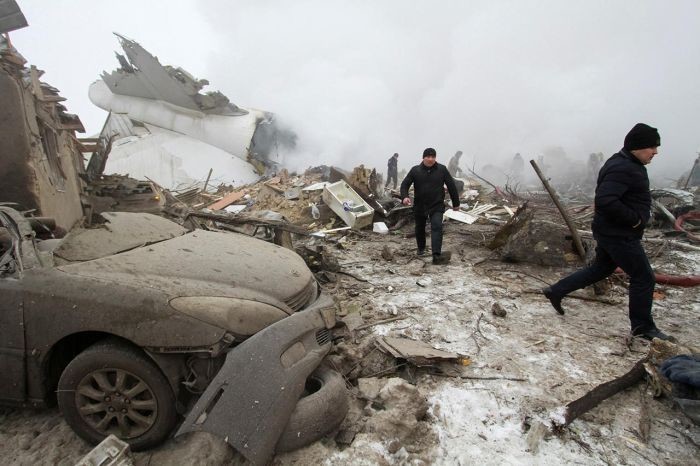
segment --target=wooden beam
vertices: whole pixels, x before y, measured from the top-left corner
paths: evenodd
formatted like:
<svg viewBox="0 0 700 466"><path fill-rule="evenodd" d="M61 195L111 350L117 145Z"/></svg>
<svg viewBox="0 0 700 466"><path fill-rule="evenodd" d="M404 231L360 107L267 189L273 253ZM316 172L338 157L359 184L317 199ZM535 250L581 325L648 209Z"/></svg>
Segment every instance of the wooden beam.
<svg viewBox="0 0 700 466"><path fill-rule="evenodd" d="M626 373L619 377L597 386L578 399L568 403L560 413L552 417L552 421L554 429L561 429L567 426L580 416L595 407L603 401L621 391L633 385L644 378L645 373L644 364L649 358L651 352L646 357L636 362L634 366Z"/></svg>
<svg viewBox="0 0 700 466"><path fill-rule="evenodd" d="M96 144L88 144L90 145L80 143L80 149L79 147L80 152L84 153L89 152L97 152L98 150L98 145Z"/></svg>
<svg viewBox="0 0 700 466"><path fill-rule="evenodd" d="M37 70L36 66L32 65L30 67L30 76L32 87L32 91L36 98L41 101L44 101L44 97L39 80L38 70Z"/></svg>
<svg viewBox="0 0 700 466"><path fill-rule="evenodd" d="M45 102L60 102L68 100L66 98L59 95L43 95L42 93L42 97L43 98L39 99Z"/></svg>
<svg viewBox="0 0 700 466"><path fill-rule="evenodd" d="M549 183L534 160L530 160L530 163L546 189L563 218L571 233L574 244L581 259L585 262L586 258L586 254L576 227L562 205L555 190L553 188Z"/></svg>

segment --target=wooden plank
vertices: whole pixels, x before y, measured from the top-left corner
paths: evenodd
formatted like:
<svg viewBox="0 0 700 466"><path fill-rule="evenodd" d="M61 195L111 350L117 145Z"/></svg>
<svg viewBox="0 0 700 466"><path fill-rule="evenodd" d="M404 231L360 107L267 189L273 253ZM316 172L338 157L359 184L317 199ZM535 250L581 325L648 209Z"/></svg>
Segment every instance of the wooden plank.
<svg viewBox="0 0 700 466"><path fill-rule="evenodd" d="M41 100L45 102L60 102L68 100L66 98L59 95L42 95L42 96Z"/></svg>
<svg viewBox="0 0 700 466"><path fill-rule="evenodd" d="M220 210L233 203L241 199L245 195L245 191L236 191L229 194L225 196L220 200L208 206L209 210Z"/></svg>
<svg viewBox="0 0 700 466"><path fill-rule="evenodd" d="M30 77L32 85L32 91L36 98L41 101L44 101L44 97L39 80L38 69L33 65L31 65L30 70Z"/></svg>

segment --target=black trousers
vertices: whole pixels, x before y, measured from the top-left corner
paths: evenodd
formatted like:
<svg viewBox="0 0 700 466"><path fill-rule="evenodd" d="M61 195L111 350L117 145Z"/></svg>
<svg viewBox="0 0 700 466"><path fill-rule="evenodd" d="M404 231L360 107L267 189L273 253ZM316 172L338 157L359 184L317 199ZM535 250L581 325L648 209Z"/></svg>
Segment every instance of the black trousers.
<svg viewBox="0 0 700 466"><path fill-rule="evenodd" d="M443 211L436 211L432 213L415 213L415 233L418 250L421 251L425 250L426 243L425 230L426 222L428 218L430 219L431 229L431 247L433 255L440 255L441 253L443 230L443 226L442 222L443 216Z"/></svg>
<svg viewBox="0 0 700 466"><path fill-rule="evenodd" d="M395 171L389 171L388 173L387 180L385 186L386 187L388 187L391 181L393 180L393 188L396 189L397 187L397 172Z"/></svg>
<svg viewBox="0 0 700 466"><path fill-rule="evenodd" d="M630 278L629 292L629 316L632 332L639 333L656 327L651 312L655 280L653 271L639 239L594 235L597 243L595 260L591 265L572 274L559 281L551 287L554 294L562 297L576 290L593 284L609 276L619 266Z"/></svg>

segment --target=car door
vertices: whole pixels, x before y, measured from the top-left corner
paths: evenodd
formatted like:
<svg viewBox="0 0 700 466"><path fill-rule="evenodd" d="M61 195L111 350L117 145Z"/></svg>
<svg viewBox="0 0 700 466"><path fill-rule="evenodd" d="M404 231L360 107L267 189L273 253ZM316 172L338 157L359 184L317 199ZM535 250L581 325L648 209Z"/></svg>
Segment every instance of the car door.
<svg viewBox="0 0 700 466"><path fill-rule="evenodd" d="M0 276L0 375L3 381L0 385L0 400L8 402L20 402L24 400L26 395L24 319L22 292L21 264L17 260L20 238L14 223L4 212L0 212Z"/></svg>

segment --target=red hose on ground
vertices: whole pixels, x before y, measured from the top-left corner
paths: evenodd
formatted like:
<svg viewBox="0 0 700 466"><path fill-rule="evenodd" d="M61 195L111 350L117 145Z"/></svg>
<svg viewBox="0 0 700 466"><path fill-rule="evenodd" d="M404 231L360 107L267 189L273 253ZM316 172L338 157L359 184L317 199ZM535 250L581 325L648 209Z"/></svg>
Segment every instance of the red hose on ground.
<svg viewBox="0 0 700 466"><path fill-rule="evenodd" d="M655 273L655 277L656 283L677 286L687 287L691 287L700 285L700 276L696 275L686 276L679 276L663 274Z"/></svg>
<svg viewBox="0 0 700 466"><path fill-rule="evenodd" d="M655 282L659 284L671 285L672 286L691 287L700 285L700 276L696 275L681 276L655 273ZM616 274L624 274L624 271L618 267L615 271Z"/></svg>

